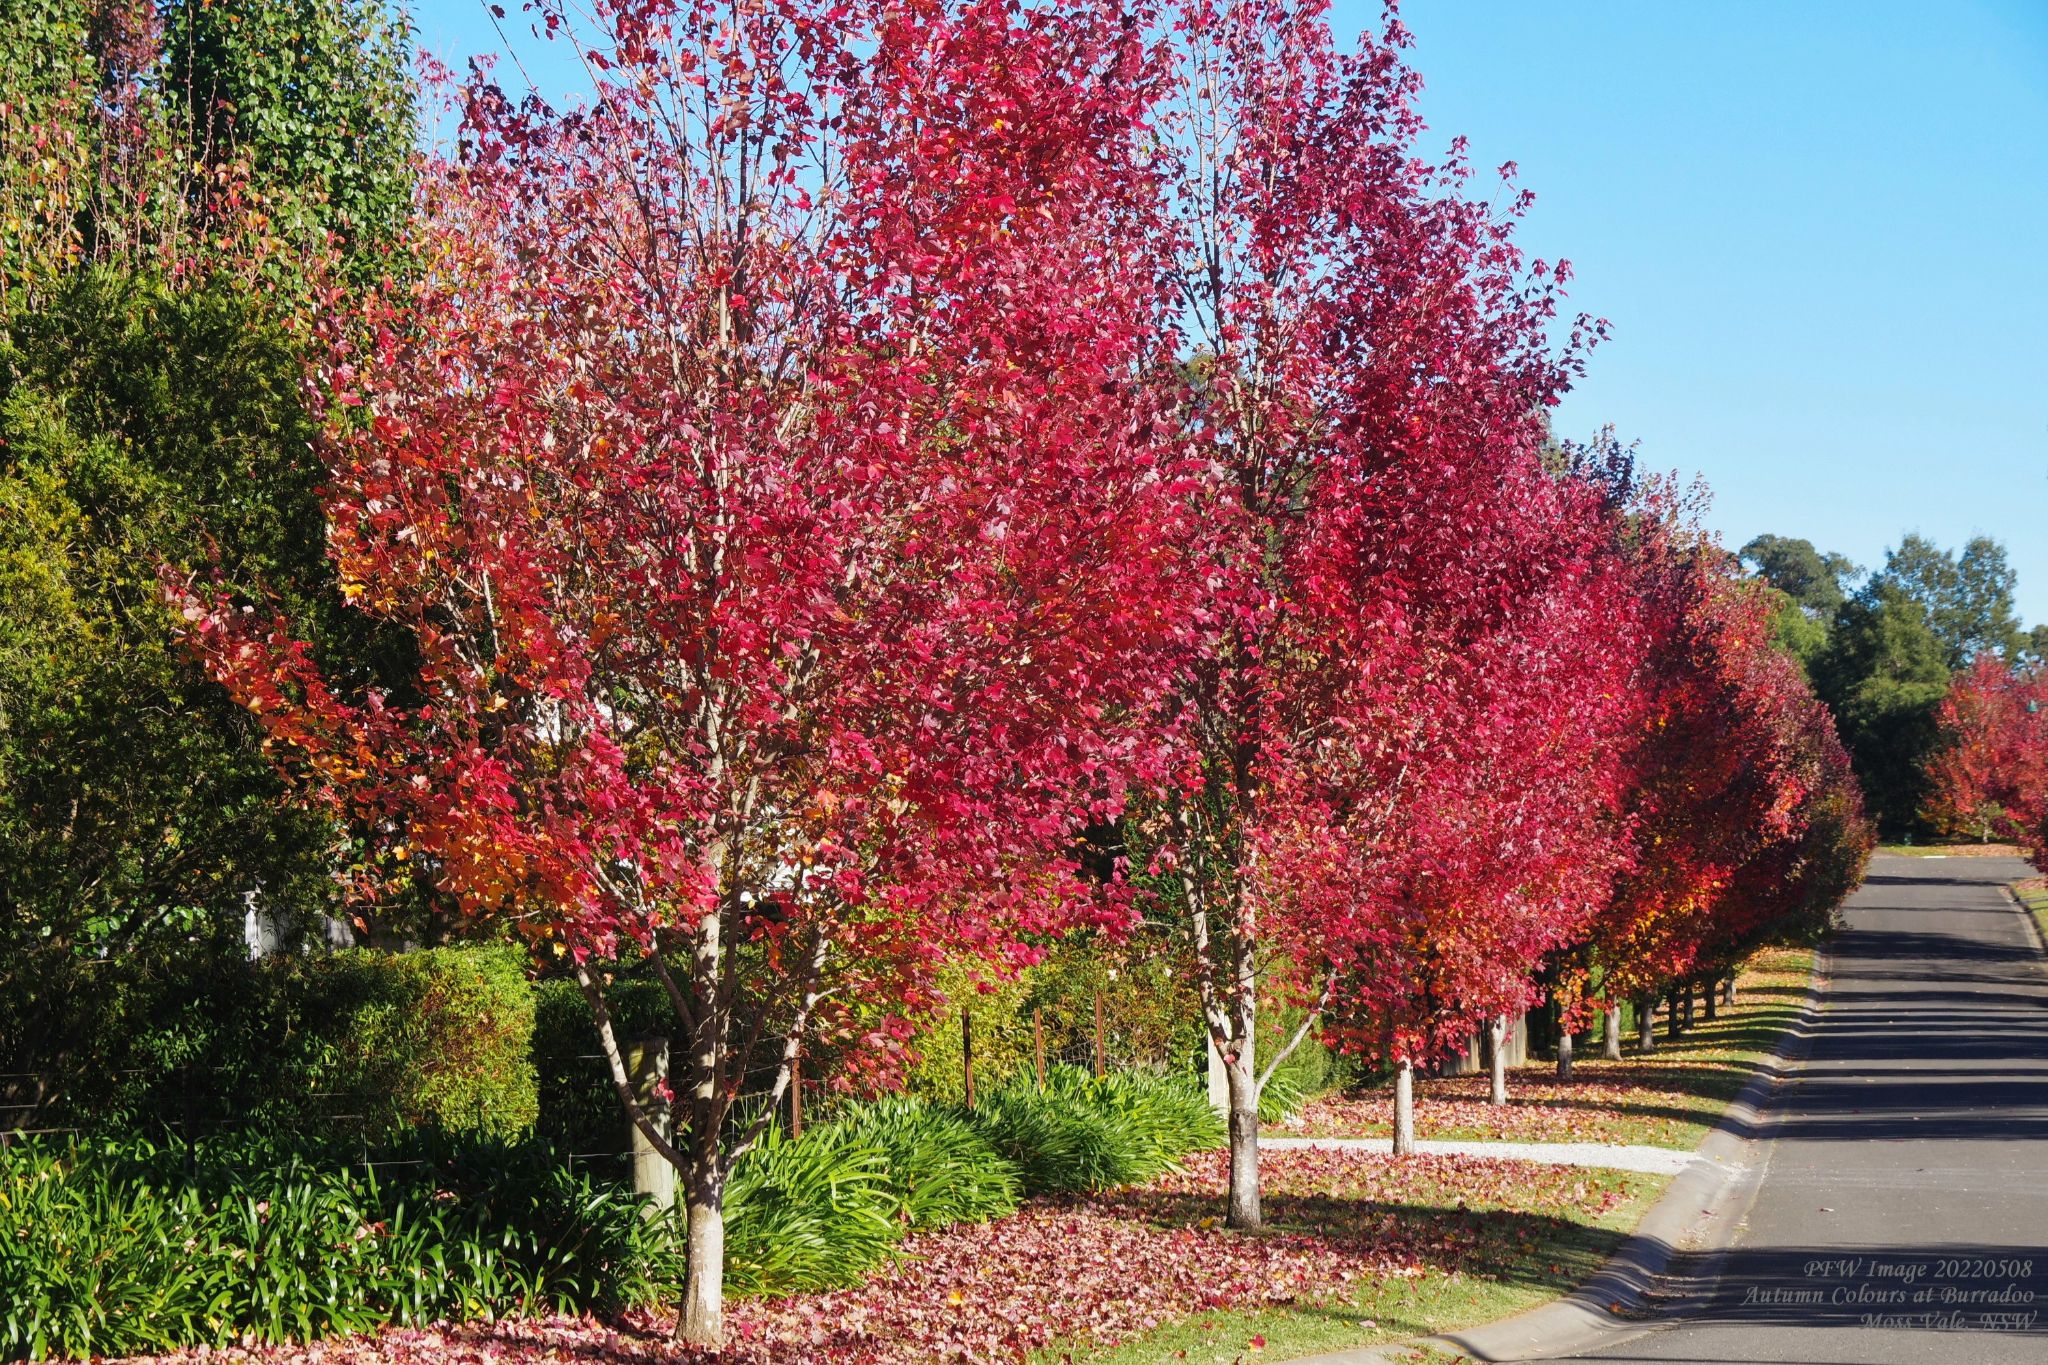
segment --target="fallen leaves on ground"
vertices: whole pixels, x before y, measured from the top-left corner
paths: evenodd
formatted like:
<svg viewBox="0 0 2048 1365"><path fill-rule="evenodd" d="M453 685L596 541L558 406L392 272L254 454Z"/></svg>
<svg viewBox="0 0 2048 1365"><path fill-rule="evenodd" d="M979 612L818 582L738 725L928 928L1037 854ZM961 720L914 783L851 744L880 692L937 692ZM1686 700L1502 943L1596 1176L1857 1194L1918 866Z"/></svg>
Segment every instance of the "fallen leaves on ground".
<svg viewBox="0 0 2048 1365"><path fill-rule="evenodd" d="M717 1358L678 1351L667 1344L666 1324L643 1315L614 1327L586 1318L557 1317L383 1333L304 1346L187 1353L148 1358L169 1365L244 1362L254 1365L528 1365L544 1361L750 1365L832 1362L847 1365L925 1365L929 1362L1017 1362L1046 1346L1108 1344L1131 1339L1167 1321L1217 1309L1317 1303L1354 1295L1372 1281L1487 1274L1529 1254L1560 1228L1597 1219L1630 1197L1627 1181L1614 1173L1467 1157L1392 1158L1356 1152L1268 1152L1263 1163L1267 1231L1244 1235L1219 1226L1228 1167L1221 1152L1195 1158L1186 1172L1146 1186L1085 1199L1037 1201L1005 1220L912 1235L899 1260L856 1289L729 1304L729 1348Z"/></svg>
<svg viewBox="0 0 2048 1365"><path fill-rule="evenodd" d="M1805 990L1811 956L1806 950L1777 948L1761 951L1745 966L1738 981L1738 1004L1710 1023L1701 1018L1693 1031L1674 1043L1666 1039L1660 1022L1657 1051L1616 1061L1580 1058L1571 1081L1558 1080L1550 1063L1514 1067L1509 1074L1510 1103L1497 1107L1488 1102L1489 1077L1477 1074L1430 1079L1417 1084L1417 1135L1427 1139L1644 1144L1690 1149L1749 1075L1755 1059L1774 1044L1778 1031L1766 1018L1786 1021ZM1385 1087L1312 1100L1295 1123L1267 1130L1276 1137L1388 1136L1392 1128L1392 1095Z"/></svg>

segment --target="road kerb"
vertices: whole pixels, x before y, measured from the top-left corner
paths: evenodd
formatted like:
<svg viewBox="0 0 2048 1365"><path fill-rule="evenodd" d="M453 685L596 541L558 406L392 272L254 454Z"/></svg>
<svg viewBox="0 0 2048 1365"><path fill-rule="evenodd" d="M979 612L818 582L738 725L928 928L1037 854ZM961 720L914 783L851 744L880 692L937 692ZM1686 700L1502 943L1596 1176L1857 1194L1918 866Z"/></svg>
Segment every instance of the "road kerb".
<svg viewBox="0 0 2048 1365"><path fill-rule="evenodd" d="M1574 1354L1644 1334L1696 1307L1712 1290L1722 1262L1759 1191L1772 1147L1766 1112L1771 1094L1802 1062L1824 1005L1829 966L1826 945L1818 949L1801 1011L1773 1053L1748 1080L1697 1150L1697 1156L1589 1281L1565 1297L1513 1317L1476 1327L1407 1342L1297 1358L1286 1365L1371 1365L1399 1358L1403 1347L1427 1346L1487 1362L1525 1361ZM1710 1257L1688 1293L1677 1297L1655 1296L1656 1283L1679 1253L1707 1253Z"/></svg>

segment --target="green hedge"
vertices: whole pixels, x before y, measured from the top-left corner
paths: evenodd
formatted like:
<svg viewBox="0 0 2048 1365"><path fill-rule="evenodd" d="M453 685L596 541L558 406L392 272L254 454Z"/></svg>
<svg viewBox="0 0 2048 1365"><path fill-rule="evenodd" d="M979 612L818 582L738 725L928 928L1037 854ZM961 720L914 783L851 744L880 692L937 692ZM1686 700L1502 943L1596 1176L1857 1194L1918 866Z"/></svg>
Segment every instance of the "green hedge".
<svg viewBox="0 0 2048 1365"><path fill-rule="evenodd" d="M13 1073L0 1094L0 1128L81 1128L92 1132L171 1127L185 1133L249 1127L341 1132L368 1140L425 1123L455 1131L509 1135L531 1127L539 1110L536 1077L530 1054L535 1005L520 953L509 947L460 947L394 954L360 950L273 957L254 962L210 959L123 960L68 964L60 971L0 985L0 1071Z"/></svg>

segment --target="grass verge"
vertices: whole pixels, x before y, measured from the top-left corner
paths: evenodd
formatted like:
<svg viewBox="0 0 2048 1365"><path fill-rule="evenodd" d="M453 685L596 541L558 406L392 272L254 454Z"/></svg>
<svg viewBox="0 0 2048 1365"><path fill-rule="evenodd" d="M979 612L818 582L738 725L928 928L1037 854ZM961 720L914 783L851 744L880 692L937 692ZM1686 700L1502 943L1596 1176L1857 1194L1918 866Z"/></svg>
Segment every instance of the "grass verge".
<svg viewBox="0 0 2048 1365"><path fill-rule="evenodd" d="M2013 844L1985 842L1919 845L1903 844L1883 844L1876 850L1880 853L1911 857L2023 857L2023 851Z"/></svg>
<svg viewBox="0 0 2048 1365"><path fill-rule="evenodd" d="M1691 1151L1705 1137L1752 1074L1764 1066L1800 1013L1813 967L1812 949L1771 947L1753 955L1740 972L1737 1004L1672 1041L1659 1026L1656 1049L1648 1055L1631 1054L1618 1062L1581 1058L1571 1081L1559 1081L1550 1062L1511 1068L1507 1106L1487 1104L1488 1079L1481 1074L1425 1080L1417 1085L1417 1132L1422 1138L1509 1141L1561 1141L1651 1145ZM1304 1125L1270 1130L1276 1136L1386 1136L1391 1132L1392 1099L1385 1086L1312 1101L1303 1115Z"/></svg>
<svg viewBox="0 0 2048 1365"><path fill-rule="evenodd" d="M1263 1358L1275 1360L1423 1336L1511 1316L1558 1297L1588 1279L1660 1194L1669 1178L1615 1171L1545 1167L1516 1162L1420 1157L1401 1162L1346 1153L1353 1170L1376 1173L1367 1189L1291 1152L1287 1162L1268 1162L1267 1232L1254 1235L1311 1237L1340 1248L1368 1245L1395 1219L1409 1248L1375 1273L1320 1299L1198 1312L1121 1343L1061 1341L1030 1356L1039 1365L1134 1365L1186 1361L1217 1365ZM1486 1170L1490 1189L1475 1192L1471 1172ZM1436 1162L1462 1161L1448 1176Z"/></svg>
<svg viewBox="0 0 2048 1365"><path fill-rule="evenodd" d="M2037 876L2010 883L2009 888L2022 907L2032 915L2044 936L2048 939L2048 877Z"/></svg>

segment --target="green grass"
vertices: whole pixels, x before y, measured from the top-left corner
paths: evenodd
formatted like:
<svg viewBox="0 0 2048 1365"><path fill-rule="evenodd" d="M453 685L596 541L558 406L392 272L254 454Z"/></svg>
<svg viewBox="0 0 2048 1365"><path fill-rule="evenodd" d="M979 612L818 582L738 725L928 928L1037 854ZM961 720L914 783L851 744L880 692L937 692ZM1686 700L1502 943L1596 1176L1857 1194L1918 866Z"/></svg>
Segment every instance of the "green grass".
<svg viewBox="0 0 2048 1365"><path fill-rule="evenodd" d="M2034 877L2011 883L2009 888L2024 909L2032 914L2044 937L2048 939L2048 878Z"/></svg>
<svg viewBox="0 0 2048 1365"><path fill-rule="evenodd" d="M1902 844L1881 844L1876 851L1885 854L1912 857L1969 857L1992 856L2023 856L2018 848L2010 843L1994 842L1985 843L1964 842L1920 845Z"/></svg>
<svg viewBox="0 0 2048 1365"><path fill-rule="evenodd" d="M1391 1208L1358 1200L1334 1217L1361 1219L1392 1213L1466 1247L1454 1270L1428 1264L1417 1278L1374 1278L1343 1301L1197 1313L1115 1347L1059 1345L1033 1354L1034 1365L1136 1365L1183 1361L1215 1365L1258 1359L1284 1361L1295 1357L1424 1336L1512 1316L1557 1298L1588 1279L1661 1194L1668 1177L1603 1171L1601 1178L1626 1186L1629 1197L1601 1216L1586 1218L1556 1207L1527 1207L1512 1188L1495 1202L1420 1199ZM1335 1201L1268 1199L1272 1231L1330 1231Z"/></svg>

